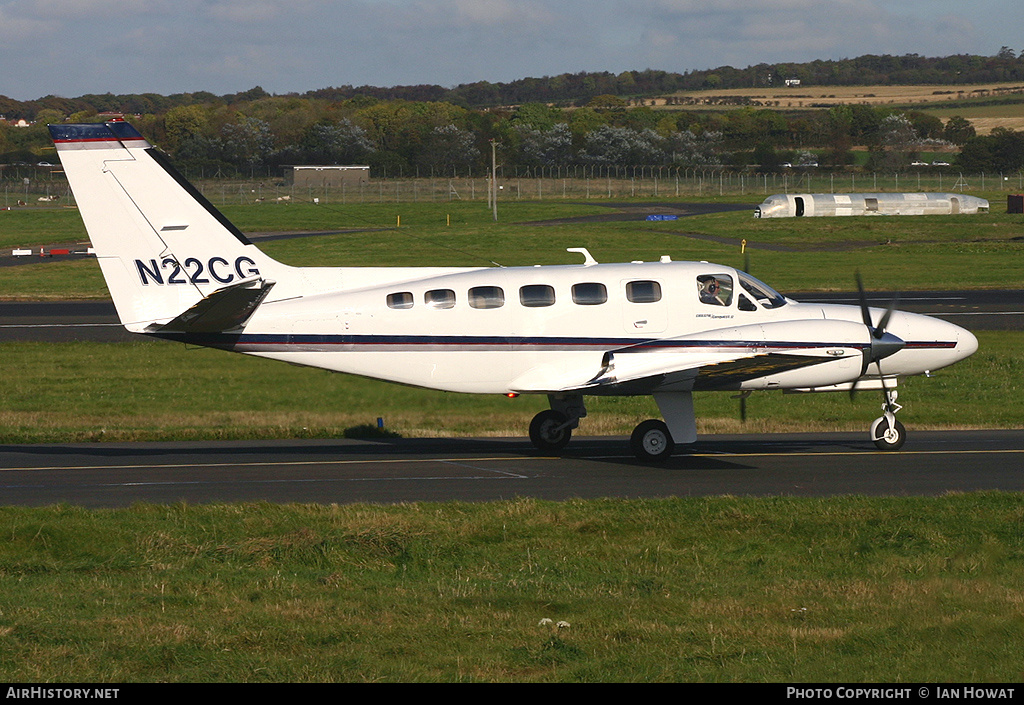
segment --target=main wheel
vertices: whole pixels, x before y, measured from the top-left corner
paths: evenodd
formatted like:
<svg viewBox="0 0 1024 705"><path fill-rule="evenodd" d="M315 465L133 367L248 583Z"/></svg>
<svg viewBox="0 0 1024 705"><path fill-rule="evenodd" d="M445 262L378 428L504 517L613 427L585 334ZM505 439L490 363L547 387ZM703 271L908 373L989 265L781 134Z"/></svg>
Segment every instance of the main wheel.
<svg viewBox="0 0 1024 705"><path fill-rule="evenodd" d="M560 450L566 446L571 438L571 430L568 426L561 428L568 420L566 416L551 409L538 413L531 422L529 430L529 436L532 443L537 449L548 452Z"/></svg>
<svg viewBox="0 0 1024 705"><path fill-rule="evenodd" d="M648 420L639 424L632 433L630 442L632 451L639 460L646 462L659 462L665 460L674 452L674 442L666 424L659 420Z"/></svg>
<svg viewBox="0 0 1024 705"><path fill-rule="evenodd" d="M871 437L877 449L888 451L895 451L900 449L906 441L906 431L902 423L895 419L891 426L884 417L880 417L873 422L871 429Z"/></svg>

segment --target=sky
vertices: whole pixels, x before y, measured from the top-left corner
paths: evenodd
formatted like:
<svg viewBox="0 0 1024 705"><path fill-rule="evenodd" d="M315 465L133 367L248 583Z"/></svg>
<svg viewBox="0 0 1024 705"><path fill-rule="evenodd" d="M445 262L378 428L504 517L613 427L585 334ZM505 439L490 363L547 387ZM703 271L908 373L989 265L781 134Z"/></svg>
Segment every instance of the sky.
<svg viewBox="0 0 1024 705"><path fill-rule="evenodd" d="M478 81L501 82L566 73L655 69L680 72L730 66L851 58L866 54L942 56L954 54L995 55L1004 45L1019 53L1024 50L1024 2L1017 0L681 0L0 0L0 94L20 101L55 95L211 92L222 96L259 86L275 95L335 86L436 84L447 87Z"/></svg>

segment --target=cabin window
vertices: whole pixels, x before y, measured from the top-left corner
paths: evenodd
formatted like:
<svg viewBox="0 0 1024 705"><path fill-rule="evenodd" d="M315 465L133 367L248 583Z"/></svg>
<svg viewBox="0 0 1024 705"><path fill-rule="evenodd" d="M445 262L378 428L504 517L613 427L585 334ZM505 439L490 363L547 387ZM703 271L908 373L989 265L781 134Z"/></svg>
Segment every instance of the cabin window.
<svg viewBox="0 0 1024 705"><path fill-rule="evenodd" d="M468 298L470 307L477 309L490 309L502 307L504 304L504 294L502 288L495 286L482 286L470 288Z"/></svg>
<svg viewBox="0 0 1024 705"><path fill-rule="evenodd" d="M572 298L575 303L581 305L598 305L607 302L607 290L604 284L589 282L572 285Z"/></svg>
<svg viewBox="0 0 1024 705"><path fill-rule="evenodd" d="M706 274L697 276L696 280L699 299L704 304L724 306L729 306L732 300L733 286L732 277L727 274Z"/></svg>
<svg viewBox="0 0 1024 705"><path fill-rule="evenodd" d="M413 307L414 303L413 294L409 292L390 293L387 297L387 307L394 309L409 309Z"/></svg>
<svg viewBox="0 0 1024 705"><path fill-rule="evenodd" d="M878 212L879 208L877 198L865 198L865 207L866 211L871 212Z"/></svg>
<svg viewBox="0 0 1024 705"><path fill-rule="evenodd" d="M535 285L527 285L520 288L520 302L525 307L544 307L553 305L555 302L555 293L552 286L539 284Z"/></svg>
<svg viewBox="0 0 1024 705"><path fill-rule="evenodd" d="M437 309L449 309L454 307L456 302L455 291L448 289L428 290L424 295L424 302L427 307Z"/></svg>
<svg viewBox="0 0 1024 705"><path fill-rule="evenodd" d="M660 284L655 281L633 281L626 284L626 294L629 301L635 303L652 303L660 301L662 296Z"/></svg>

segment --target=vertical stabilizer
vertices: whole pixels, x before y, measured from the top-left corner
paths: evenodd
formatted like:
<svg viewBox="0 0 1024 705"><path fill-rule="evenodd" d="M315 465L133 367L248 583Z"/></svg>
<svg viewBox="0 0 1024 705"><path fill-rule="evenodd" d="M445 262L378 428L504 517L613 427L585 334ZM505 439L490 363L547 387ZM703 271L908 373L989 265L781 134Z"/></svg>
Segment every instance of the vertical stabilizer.
<svg viewBox="0 0 1024 705"><path fill-rule="evenodd" d="M212 296L228 300L225 291L245 287L266 289L289 268L263 254L168 163L131 125L120 120L106 123L53 125L49 128L120 319L128 329L138 332L168 323Z"/></svg>

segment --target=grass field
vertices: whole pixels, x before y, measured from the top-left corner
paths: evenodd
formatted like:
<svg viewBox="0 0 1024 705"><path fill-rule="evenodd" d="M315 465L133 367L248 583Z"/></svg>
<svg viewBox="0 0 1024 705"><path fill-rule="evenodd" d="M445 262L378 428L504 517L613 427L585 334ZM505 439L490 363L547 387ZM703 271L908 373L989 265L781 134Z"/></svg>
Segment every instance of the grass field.
<svg viewBox="0 0 1024 705"><path fill-rule="evenodd" d="M995 493L929 498L744 499L732 498L542 502L526 499L486 504L417 504L394 506L138 506L121 511L0 508L0 677L9 682L724 682L970 683L1017 682L1024 676L1024 513L1019 496Z"/></svg>
<svg viewBox="0 0 1024 705"><path fill-rule="evenodd" d="M707 260L744 267L741 243L746 241L754 274L782 291L851 289L856 269L863 271L868 287L893 291L950 287L950 272L970 272L954 285L971 288L1024 287L1024 218L1005 212L1005 193L990 193L991 213L966 216L867 218L753 219L750 212L723 213L655 223L640 221L531 226L532 222L609 212L605 207L557 202L513 202L503 205L501 221L495 223L483 203L372 204L330 207L296 204L285 206L225 206L224 211L245 233L356 228L370 231L266 242L259 246L269 254L292 265L370 266L399 265L491 266L577 263L580 256L565 252L568 247L587 247L600 262L655 260L666 254L677 260ZM94 260L44 263L4 268L0 277L0 299L107 298L106 289ZM76 211L25 211L0 214L0 246L11 246L80 240L85 236ZM731 199L745 203L761 202L760 194Z"/></svg>

